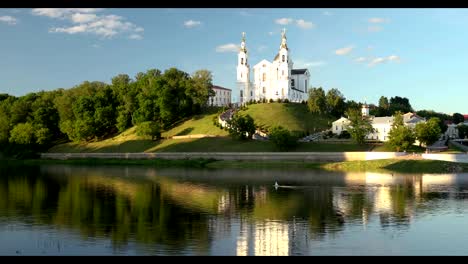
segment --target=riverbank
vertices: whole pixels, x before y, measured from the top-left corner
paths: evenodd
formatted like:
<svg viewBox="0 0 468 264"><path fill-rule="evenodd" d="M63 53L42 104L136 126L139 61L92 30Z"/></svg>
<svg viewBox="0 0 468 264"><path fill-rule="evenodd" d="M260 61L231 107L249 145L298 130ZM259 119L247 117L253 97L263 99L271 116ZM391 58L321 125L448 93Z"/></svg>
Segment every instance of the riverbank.
<svg viewBox="0 0 468 264"><path fill-rule="evenodd" d="M180 167L187 168L196 168L219 169L227 168L250 169L303 169L318 170L341 171L360 171L383 172L414 173L451 173L468 172L468 164L434 160L427 160L417 159L410 157L401 158L360 161L330 162L285 161L242 161L206 159L181 159L177 160L155 159L146 160L142 159L129 160L115 159L79 159L57 160L42 159L22 160L3 160L1 164L10 165L33 165L56 164L83 165L99 166L104 165L139 165L160 168Z"/></svg>

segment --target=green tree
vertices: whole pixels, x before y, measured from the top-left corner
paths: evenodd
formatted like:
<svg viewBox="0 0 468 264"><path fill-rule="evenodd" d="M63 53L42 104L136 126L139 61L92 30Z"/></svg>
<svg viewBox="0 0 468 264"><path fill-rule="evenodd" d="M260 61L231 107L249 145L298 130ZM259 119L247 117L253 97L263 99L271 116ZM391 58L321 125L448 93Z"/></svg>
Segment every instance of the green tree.
<svg viewBox="0 0 468 264"><path fill-rule="evenodd" d="M464 116L462 114L458 113L454 113L452 116L453 123L458 124L464 122Z"/></svg>
<svg viewBox="0 0 468 264"><path fill-rule="evenodd" d="M326 97L326 101L328 113L337 118L341 117L344 114L345 110L345 98L341 92L337 89L336 88L332 88L327 92Z"/></svg>
<svg viewBox="0 0 468 264"><path fill-rule="evenodd" d="M458 128L459 138L463 139L468 138L468 126L466 125L459 125Z"/></svg>
<svg viewBox="0 0 468 264"><path fill-rule="evenodd" d="M12 143L24 145L28 145L33 144L35 140L34 135L35 131L33 125L30 123L20 123L16 125L15 125L11 131L9 140L11 144Z"/></svg>
<svg viewBox="0 0 468 264"><path fill-rule="evenodd" d="M365 137L374 130L373 129L370 118L368 117L363 117L358 109L350 108L346 113L350 122L346 129L354 140L359 144L363 144L365 141Z"/></svg>
<svg viewBox="0 0 468 264"><path fill-rule="evenodd" d="M409 99L404 97L395 96L395 97L390 98L389 108L390 114L394 114L398 111L405 113L409 112L413 112L413 108L411 106L409 102Z"/></svg>
<svg viewBox="0 0 468 264"><path fill-rule="evenodd" d="M277 127L273 127L270 131L269 137L270 141L274 143L277 148L281 151L285 151L293 148L297 145L298 141L298 138L291 134L290 131L285 128L281 126L275 126Z"/></svg>
<svg viewBox="0 0 468 264"><path fill-rule="evenodd" d="M142 136L150 136L152 140L159 139L161 138L161 127L157 122L153 121L147 121L140 123L137 127L137 135Z"/></svg>
<svg viewBox="0 0 468 264"><path fill-rule="evenodd" d="M320 87L318 88L313 88L309 90L309 97L307 102L308 106L310 112L315 113L321 114L327 112L327 109L326 98L324 90Z"/></svg>
<svg viewBox="0 0 468 264"><path fill-rule="evenodd" d="M206 106L208 102L209 97L216 95L212 88L213 86L212 81L213 77L211 72L205 69L201 69L203 70L199 70L192 74L193 85L190 94L193 98L194 103L202 107Z"/></svg>
<svg viewBox="0 0 468 264"><path fill-rule="evenodd" d="M403 117L402 113L398 111L394 116L394 120L391 128L389 132L389 139L388 141L389 145L396 149L398 151L402 150L406 151L415 141L416 137L412 129L404 124Z"/></svg>
<svg viewBox="0 0 468 264"><path fill-rule="evenodd" d="M235 114L231 119L227 121L227 122L229 126L229 132L232 137L236 139L242 139L240 140L250 139L252 138L254 133L256 129L255 124L253 118L249 115L244 116L238 115Z"/></svg>
<svg viewBox="0 0 468 264"><path fill-rule="evenodd" d="M379 103L376 116L386 116L390 115L389 110L389 102L387 97L383 96L381 96L379 100Z"/></svg>
<svg viewBox="0 0 468 264"><path fill-rule="evenodd" d="M426 122L421 122L415 125L415 134L416 138L418 141L426 146L429 146L436 142L440 136L441 132L441 130L439 126L439 118L435 117L432 118L431 118Z"/></svg>

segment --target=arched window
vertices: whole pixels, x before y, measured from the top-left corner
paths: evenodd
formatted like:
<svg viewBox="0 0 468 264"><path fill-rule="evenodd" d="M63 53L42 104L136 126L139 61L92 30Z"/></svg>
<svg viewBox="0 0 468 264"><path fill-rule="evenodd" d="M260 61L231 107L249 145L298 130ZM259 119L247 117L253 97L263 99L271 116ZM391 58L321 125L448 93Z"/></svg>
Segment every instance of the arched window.
<svg viewBox="0 0 468 264"><path fill-rule="evenodd" d="M285 55L282 55L282 61L285 62Z"/></svg>
<svg viewBox="0 0 468 264"><path fill-rule="evenodd" d="M266 79L266 73L263 73L262 78L262 79L265 83Z"/></svg>
<svg viewBox="0 0 468 264"><path fill-rule="evenodd" d="M284 76L284 70L282 70L282 76Z"/></svg>
<svg viewBox="0 0 468 264"><path fill-rule="evenodd" d="M241 77L242 79L243 75L241 72Z"/></svg>
<svg viewBox="0 0 468 264"><path fill-rule="evenodd" d="M244 63L244 58L241 58L241 65L245 64Z"/></svg>
<svg viewBox="0 0 468 264"><path fill-rule="evenodd" d="M263 92L265 95L266 92L266 88L264 86L263 88Z"/></svg>
<svg viewBox="0 0 468 264"><path fill-rule="evenodd" d="M291 87L293 87L294 89L295 84L295 80L293 79L291 79Z"/></svg>
<svg viewBox="0 0 468 264"><path fill-rule="evenodd" d="M282 88L281 93L282 96L284 96L284 88Z"/></svg>

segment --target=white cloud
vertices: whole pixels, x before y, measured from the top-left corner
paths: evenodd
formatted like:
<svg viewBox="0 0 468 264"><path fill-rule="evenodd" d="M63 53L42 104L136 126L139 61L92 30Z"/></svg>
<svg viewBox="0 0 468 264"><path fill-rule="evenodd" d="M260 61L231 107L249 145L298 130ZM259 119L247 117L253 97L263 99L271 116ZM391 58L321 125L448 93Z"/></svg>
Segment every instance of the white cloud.
<svg viewBox="0 0 468 264"><path fill-rule="evenodd" d="M278 18L280 19L276 19L275 22L276 23L282 25L287 25L293 22L293 19L291 18Z"/></svg>
<svg viewBox="0 0 468 264"><path fill-rule="evenodd" d="M131 34L129 37L130 39L139 40L143 39L143 37L141 35L137 34Z"/></svg>
<svg viewBox="0 0 468 264"><path fill-rule="evenodd" d="M371 18L367 21L370 23L382 23L387 22L387 20L383 18L373 17L375 18Z"/></svg>
<svg viewBox="0 0 468 264"><path fill-rule="evenodd" d="M267 49L267 46L263 45L261 45L258 47L258 51L261 52L262 52Z"/></svg>
<svg viewBox="0 0 468 264"><path fill-rule="evenodd" d="M383 30L383 27L375 25L373 26L368 26L368 31L371 32L379 32Z"/></svg>
<svg viewBox="0 0 468 264"><path fill-rule="evenodd" d="M327 11L323 11L322 14L326 16L330 16L333 14L331 12Z"/></svg>
<svg viewBox="0 0 468 264"><path fill-rule="evenodd" d="M185 27L190 28L196 27L201 25L201 22L199 21L191 20L187 20L189 21L185 21L184 24Z"/></svg>
<svg viewBox="0 0 468 264"><path fill-rule="evenodd" d="M363 62L367 60L367 58L363 57L359 57L355 59L355 62L359 62L357 63Z"/></svg>
<svg viewBox="0 0 468 264"><path fill-rule="evenodd" d="M9 25L16 25L18 20L15 18L11 16L0 16L0 22L4 22L8 24Z"/></svg>
<svg viewBox="0 0 468 264"><path fill-rule="evenodd" d="M350 53L354 48L355 47L349 46L347 47L341 48L336 50L335 53L337 55L345 55Z"/></svg>
<svg viewBox="0 0 468 264"><path fill-rule="evenodd" d="M101 8L36 8L32 10L32 14L34 15L41 16L46 16L52 18L59 18L64 19L68 18L74 14L77 13L94 13L104 10Z"/></svg>
<svg viewBox="0 0 468 264"><path fill-rule="evenodd" d="M102 47L98 44L94 44L92 45L91 46L91 47L95 48L99 48Z"/></svg>
<svg viewBox="0 0 468 264"><path fill-rule="evenodd" d="M267 33L270 35L271 36L275 34L275 33L271 31Z"/></svg>
<svg viewBox="0 0 468 264"><path fill-rule="evenodd" d="M237 45L233 43L231 43L222 45L216 47L216 52L221 52L219 53L226 52L238 52L240 47Z"/></svg>
<svg viewBox="0 0 468 264"><path fill-rule="evenodd" d="M77 23L85 23L93 21L97 19L97 18L96 14L92 14L74 13L76 14L72 14L71 18L72 22Z"/></svg>
<svg viewBox="0 0 468 264"><path fill-rule="evenodd" d="M315 26L316 25L311 22L306 21L302 19L298 19L300 20L296 20L296 24L301 28L305 29L309 29L315 27Z"/></svg>
<svg viewBox="0 0 468 264"><path fill-rule="evenodd" d="M400 57L396 55L391 55L387 57L379 57L372 59L368 65L369 66L371 67L382 63L391 62L400 62Z"/></svg>
<svg viewBox="0 0 468 264"><path fill-rule="evenodd" d="M92 34L106 38L111 38L120 34L128 34L130 39L142 39L142 35L136 33L140 33L145 30L128 21L123 17L111 14L109 15L97 15L96 13L104 10L100 8L38 8L31 11L33 15L44 16L55 19L63 20L67 20L72 24L49 28L49 32L54 33L59 33L76 34L80 33L85 34Z"/></svg>

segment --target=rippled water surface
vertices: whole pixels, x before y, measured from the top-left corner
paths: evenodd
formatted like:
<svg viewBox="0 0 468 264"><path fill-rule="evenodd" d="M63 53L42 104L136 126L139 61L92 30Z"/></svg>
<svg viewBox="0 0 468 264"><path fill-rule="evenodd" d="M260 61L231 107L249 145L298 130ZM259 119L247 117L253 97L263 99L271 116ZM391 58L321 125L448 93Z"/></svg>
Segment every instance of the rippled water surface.
<svg viewBox="0 0 468 264"><path fill-rule="evenodd" d="M0 255L468 255L468 174L412 174L344 173L319 171L287 170L257 170L235 169L213 170L187 169L155 169L141 166L97 166L47 165L46 166L0 167Z"/></svg>

